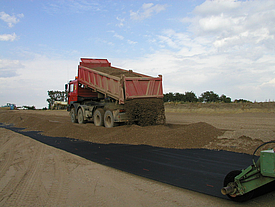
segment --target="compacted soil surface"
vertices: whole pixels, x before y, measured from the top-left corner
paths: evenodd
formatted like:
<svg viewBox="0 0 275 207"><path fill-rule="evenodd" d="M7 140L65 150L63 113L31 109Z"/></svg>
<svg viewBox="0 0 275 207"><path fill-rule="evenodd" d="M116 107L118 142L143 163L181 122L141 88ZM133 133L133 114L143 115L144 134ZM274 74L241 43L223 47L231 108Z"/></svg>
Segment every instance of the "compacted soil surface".
<svg viewBox="0 0 275 207"><path fill-rule="evenodd" d="M234 203L228 200L213 197L160 183L97 164L74 155L46 145L22 135L0 127L0 206L7 206L199 206L273 206L275 198L274 192L262 196L242 204ZM29 130L36 130L45 135L56 137L69 137L97 143L114 143L138 145L142 144L168 148L184 149L189 148L204 148L216 150L225 150L243 153L252 154L259 145L267 141L274 140L275 122L275 113L217 113L209 114L165 112L166 124L153 126L123 125L113 128L95 127L91 122L82 125L71 123L68 111L44 111L40 110L30 111L12 111L0 110L0 123L9 124ZM264 148L275 146L269 145Z"/></svg>

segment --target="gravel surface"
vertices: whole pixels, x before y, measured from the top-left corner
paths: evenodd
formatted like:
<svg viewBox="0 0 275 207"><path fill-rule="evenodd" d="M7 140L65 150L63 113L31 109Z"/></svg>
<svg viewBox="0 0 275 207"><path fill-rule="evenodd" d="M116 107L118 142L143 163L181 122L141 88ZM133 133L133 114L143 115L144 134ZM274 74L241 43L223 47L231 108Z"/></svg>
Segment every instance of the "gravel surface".
<svg viewBox="0 0 275 207"><path fill-rule="evenodd" d="M203 148L219 150L225 150L252 154L259 145L266 141L274 140L275 118L274 113L254 113L232 114L200 114L166 113L167 120L165 125L156 125L143 127L138 125L124 125L108 129L104 127L95 127L92 122L82 125L71 123L67 111L37 111L0 111L1 115L0 122L8 123L12 123L19 127L25 128L28 130L37 130L46 135L52 136L76 138L97 143L102 143L106 144L110 143L131 144L143 144L161 147L185 149L186 148ZM266 148L273 147L267 144Z"/></svg>
<svg viewBox="0 0 275 207"><path fill-rule="evenodd" d="M224 131L216 128L204 122L201 122L183 125L177 124L173 124L157 125L142 127L138 125L125 125L113 128L97 127L90 123L84 124L82 125L71 123L69 117L68 112L64 111L67 116L58 116L48 115L46 111L37 111L37 113L28 113L28 111L9 111L1 114L0 122L11 123L15 124L18 127L22 127L28 130L35 130L42 131L43 134L55 137L67 137L86 140L91 142L107 144L109 143L130 144L143 144L161 147L172 148L201 148L209 143L219 136L223 135Z"/></svg>
<svg viewBox="0 0 275 207"><path fill-rule="evenodd" d="M240 204L163 184L100 165L71 154L40 143L32 139L0 127L0 206L7 206L253 206L262 207L273 206L275 193L272 192L244 203ZM92 122L82 125L71 123L68 111L37 111L0 111L0 122L26 128L26 130L37 130L44 134L52 136L61 136L88 140L93 142L106 143L148 144L155 146L177 148L212 148L218 150L222 149L250 153L262 142L274 139L275 113L212 114L166 113L166 125L147 126L143 127L136 125L126 125L108 129L101 127L95 127Z"/></svg>

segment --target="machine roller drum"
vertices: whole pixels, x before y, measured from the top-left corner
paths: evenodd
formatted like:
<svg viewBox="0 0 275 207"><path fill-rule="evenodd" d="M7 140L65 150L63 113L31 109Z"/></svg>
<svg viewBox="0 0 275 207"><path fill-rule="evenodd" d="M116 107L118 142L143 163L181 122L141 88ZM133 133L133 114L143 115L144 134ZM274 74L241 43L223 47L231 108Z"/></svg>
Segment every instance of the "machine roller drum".
<svg viewBox="0 0 275 207"><path fill-rule="evenodd" d="M243 195L236 195L236 190L234 182L235 177L241 173L243 171L239 170L236 170L229 172L226 176L224 180L224 187L222 190L222 194L226 195L232 200L238 202L244 202L249 200L253 197L254 193L254 191L251 191Z"/></svg>

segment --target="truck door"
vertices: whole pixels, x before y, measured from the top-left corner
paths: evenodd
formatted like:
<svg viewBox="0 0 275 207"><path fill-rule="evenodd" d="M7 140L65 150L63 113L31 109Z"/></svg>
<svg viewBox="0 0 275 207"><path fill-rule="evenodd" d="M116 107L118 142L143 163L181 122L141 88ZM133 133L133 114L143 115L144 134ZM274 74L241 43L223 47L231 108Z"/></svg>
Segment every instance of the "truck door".
<svg viewBox="0 0 275 207"><path fill-rule="evenodd" d="M72 102L76 102L77 100L78 92L77 94L78 88L78 81L74 80L76 81L71 81L69 84L68 99L68 104L70 104Z"/></svg>

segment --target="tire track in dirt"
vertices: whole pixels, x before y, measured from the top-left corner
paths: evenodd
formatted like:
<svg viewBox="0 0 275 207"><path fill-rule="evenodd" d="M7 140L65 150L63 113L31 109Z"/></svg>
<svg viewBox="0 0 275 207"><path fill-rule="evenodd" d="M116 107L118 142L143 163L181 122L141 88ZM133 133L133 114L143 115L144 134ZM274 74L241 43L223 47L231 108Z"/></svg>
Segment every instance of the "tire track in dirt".
<svg viewBox="0 0 275 207"><path fill-rule="evenodd" d="M1 176L1 181L0 185L2 188L0 195L1 198L0 205L11 206L20 206L20 202L26 203L26 199L28 206L42 206L46 203L48 196L46 191L42 184L41 177L44 167L45 147L44 145L36 144L26 141L23 143L17 144L18 140L12 138L9 140L14 140L8 145L1 145L1 152L6 152L8 151L11 156L9 158L6 162L6 171L0 171L4 174L9 174L9 176L4 179ZM37 198L37 192L41 195ZM5 183L1 182L4 180L8 181ZM13 147L7 148L7 147L13 145ZM8 169L11 172L6 173Z"/></svg>
<svg viewBox="0 0 275 207"><path fill-rule="evenodd" d="M41 202L41 198L45 197L42 193L43 191L40 190L41 182L41 174L43 170L43 166L44 156L45 147L43 145L38 148L35 149L35 151L34 155L29 164L29 170L27 171L25 184L26 188L22 190L27 193L21 193L21 197L19 197L19 201L20 203L20 199L30 198L30 205L37 204L42 206L44 202ZM37 195L37 191L41 192L41 196L40 197L36 199L35 195Z"/></svg>
<svg viewBox="0 0 275 207"><path fill-rule="evenodd" d="M0 140L1 144L0 149L1 162L0 163L0 206L21 206L22 203L27 206L62 206L66 202L69 189L69 178L71 171L68 162L63 161L67 159L63 156L56 156L60 152L55 153L47 146L40 143L29 140L21 141L10 136L8 136ZM3 130L4 135L5 129L0 128L0 134ZM12 132L10 132L16 134L18 133Z"/></svg>
<svg viewBox="0 0 275 207"><path fill-rule="evenodd" d="M0 154L1 159L0 166L0 207L4 203L11 197L14 192L14 190L18 185L24 174L23 172L19 171L17 171L18 167L17 164L21 162L24 159L20 159L20 153L18 153L17 146L20 145L22 150L26 145L25 146L26 142L22 142L18 144L18 140L16 139L9 133L3 129L0 129L1 134L3 135L4 139L1 139ZM20 169L23 166L19 166Z"/></svg>
<svg viewBox="0 0 275 207"><path fill-rule="evenodd" d="M29 200L28 201L28 205L31 206L37 205L42 206L43 204L40 198L44 196L42 194L39 198L36 196L38 191L40 192L41 186L40 176L43 169L43 166L44 146L41 146L37 147L33 147L33 152L29 158L29 159L24 162L24 173L19 173L21 174L21 178L17 184L17 186L14 192L14 196L11 196L7 203L9 205L15 206L19 206L22 200L23 201ZM14 181L18 181L17 179ZM12 184L14 183L9 183Z"/></svg>
<svg viewBox="0 0 275 207"><path fill-rule="evenodd" d="M15 199L17 199L17 196L15 196L19 193L15 193L15 191L18 187L22 178L24 175L24 173L15 173L13 174L14 178L9 181L8 182L1 191L0 194L1 201L0 202L0 206L11 206Z"/></svg>
<svg viewBox="0 0 275 207"><path fill-rule="evenodd" d="M66 177L70 172L67 165L64 164L61 159L56 156L53 157L54 179L50 187L50 189L48 193L48 198L46 204L46 206L59 206L64 205L65 202L66 204L67 196L68 191L69 193L68 182L68 178Z"/></svg>
<svg viewBox="0 0 275 207"><path fill-rule="evenodd" d="M11 148L11 146L15 144L15 140L11 138L8 137L6 142L0 146L0 155L1 159L0 164L0 178L1 180L6 173L10 166L11 162L13 162L14 156L14 152L9 150L7 150Z"/></svg>

